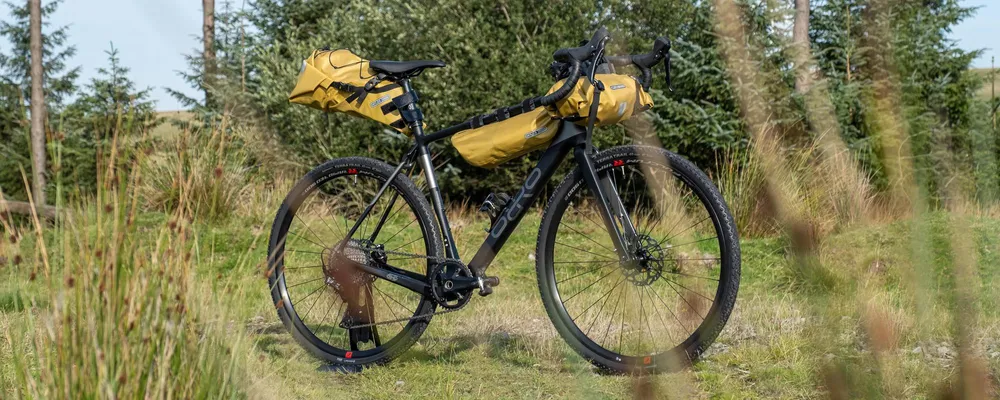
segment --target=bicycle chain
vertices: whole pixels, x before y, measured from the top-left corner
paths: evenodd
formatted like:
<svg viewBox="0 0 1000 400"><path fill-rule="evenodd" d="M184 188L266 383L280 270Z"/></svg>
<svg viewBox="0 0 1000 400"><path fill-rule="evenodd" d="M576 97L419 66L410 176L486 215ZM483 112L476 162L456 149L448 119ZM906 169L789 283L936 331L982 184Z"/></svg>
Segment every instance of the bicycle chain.
<svg viewBox="0 0 1000 400"><path fill-rule="evenodd" d="M457 308L451 309L444 309L441 311L437 311L414 316L395 319L393 320L377 322L359 325L353 325L346 329L353 329L390 324L407 321L407 322L424 318L455 312L464 308L469 302L466 303ZM387 255L406 256L410 258L422 258L438 262L456 262L465 265L461 260L444 257L440 257L421 255L410 253L359 247L355 246L349 246L355 249L369 252L374 251L380 251Z"/></svg>

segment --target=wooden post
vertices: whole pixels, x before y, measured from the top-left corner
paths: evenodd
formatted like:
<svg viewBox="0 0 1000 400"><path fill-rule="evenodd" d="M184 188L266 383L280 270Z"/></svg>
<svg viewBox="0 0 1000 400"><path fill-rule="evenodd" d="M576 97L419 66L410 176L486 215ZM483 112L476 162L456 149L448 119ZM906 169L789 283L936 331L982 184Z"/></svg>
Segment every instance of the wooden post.
<svg viewBox="0 0 1000 400"><path fill-rule="evenodd" d="M810 54L809 26L810 10L810 5L809 0L795 0L795 9L792 45L796 71L795 78L795 91L801 94L807 91L811 81L809 64Z"/></svg>
<svg viewBox="0 0 1000 400"><path fill-rule="evenodd" d="M46 186L45 173L46 166L45 107L43 85L44 74L43 70L41 24L41 7L40 0L29 0L29 7L30 55L31 61L30 70L31 92L30 107L30 132L32 167L32 191L34 202L40 205L46 204L45 191Z"/></svg>
<svg viewBox="0 0 1000 400"><path fill-rule="evenodd" d="M215 34L215 18L214 14L215 8L215 0L203 0L203 64L203 78L205 89L205 103L208 107L211 102L211 89L214 82L215 64L214 36Z"/></svg>

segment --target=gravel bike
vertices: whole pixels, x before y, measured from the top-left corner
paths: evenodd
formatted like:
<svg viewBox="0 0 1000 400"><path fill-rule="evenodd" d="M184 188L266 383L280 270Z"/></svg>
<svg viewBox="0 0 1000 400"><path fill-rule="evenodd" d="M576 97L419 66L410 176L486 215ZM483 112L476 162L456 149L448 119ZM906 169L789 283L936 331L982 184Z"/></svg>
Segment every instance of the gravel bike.
<svg viewBox="0 0 1000 400"><path fill-rule="evenodd" d="M740 276L740 246L734 220L720 192L700 169L680 156L658 147L629 145L600 150L592 144L593 126L561 120L557 134L514 196L490 195L482 208L492 219L483 244L468 263L460 259L427 145L468 129L493 123L536 108L551 106L569 94L580 78L594 82L595 72L610 65L637 68L644 88L650 88L651 68L663 61L669 82L669 41L660 37L649 54L614 57L603 55L609 32L602 28L583 46L556 50L553 70L560 70L565 83L556 90L428 134L410 80L428 68L445 67L440 61L370 61L371 70L402 87L405 95L393 100L412 133L413 146L395 166L366 156L333 159L312 170L293 187L276 214L269 241L268 280L273 301L282 322L302 347L337 367L350 370L388 362L415 343L436 314L459 311L476 293L487 297L501 281L486 271L562 162L570 158L573 170L559 183L545 205L536 245L536 278L544 307L559 334L573 350L599 368L618 373L677 371L697 359L717 337L734 307ZM419 190L411 177L420 168L428 191Z"/></svg>

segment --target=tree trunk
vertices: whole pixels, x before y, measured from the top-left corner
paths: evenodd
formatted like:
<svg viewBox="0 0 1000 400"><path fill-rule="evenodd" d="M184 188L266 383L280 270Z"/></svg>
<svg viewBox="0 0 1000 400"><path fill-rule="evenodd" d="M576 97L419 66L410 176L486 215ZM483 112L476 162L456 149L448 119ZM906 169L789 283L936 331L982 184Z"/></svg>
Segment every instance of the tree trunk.
<svg viewBox="0 0 1000 400"><path fill-rule="evenodd" d="M214 48L215 22L214 9L215 11L215 0L203 0L203 58L204 66L203 77L205 89L205 103L207 107L211 102L211 89L214 79L216 57Z"/></svg>
<svg viewBox="0 0 1000 400"><path fill-rule="evenodd" d="M43 85L43 70L41 24L41 7L40 0L29 0L30 20L30 57L31 61L30 72L31 89L30 110L30 126L32 165L32 190L33 202L39 205L46 205L45 192L46 141L45 134L45 107Z"/></svg>
<svg viewBox="0 0 1000 400"><path fill-rule="evenodd" d="M810 54L809 25L810 7L809 0L794 0L795 4L795 9L792 44L794 61L796 70L795 79L795 91L799 93L805 93L808 89L811 79L809 65Z"/></svg>

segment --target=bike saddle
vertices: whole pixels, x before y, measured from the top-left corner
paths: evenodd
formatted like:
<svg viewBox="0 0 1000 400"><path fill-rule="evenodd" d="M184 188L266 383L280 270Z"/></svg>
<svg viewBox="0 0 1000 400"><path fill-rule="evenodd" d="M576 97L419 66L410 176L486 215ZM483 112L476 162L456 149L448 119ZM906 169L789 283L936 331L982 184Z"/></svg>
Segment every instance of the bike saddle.
<svg viewBox="0 0 1000 400"><path fill-rule="evenodd" d="M447 66L444 62L435 60L394 61L376 60L369 61L369 67L376 72L385 74L395 78L404 79L419 75L425 68L439 68Z"/></svg>

